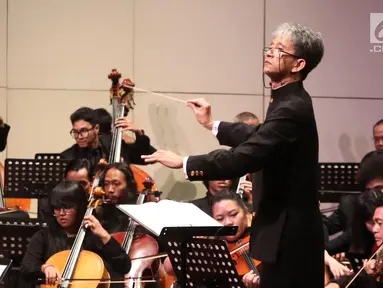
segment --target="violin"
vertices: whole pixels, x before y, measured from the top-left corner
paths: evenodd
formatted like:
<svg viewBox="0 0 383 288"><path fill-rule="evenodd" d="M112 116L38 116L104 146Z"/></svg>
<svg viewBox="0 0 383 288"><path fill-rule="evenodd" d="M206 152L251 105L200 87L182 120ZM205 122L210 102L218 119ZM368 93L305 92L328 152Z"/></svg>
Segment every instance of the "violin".
<svg viewBox="0 0 383 288"><path fill-rule="evenodd" d="M228 248L232 257L232 259L235 265L238 275L243 276L251 270L256 274L259 275L259 271L262 266L262 262L252 258L249 253L249 249L250 235L248 235L233 243L229 243Z"/></svg>
<svg viewBox="0 0 383 288"><path fill-rule="evenodd" d="M111 235L120 243L122 247L130 257L131 259L157 255L159 251L159 247L157 241L152 237L146 234L139 234L135 233L136 223L132 220L131 220L126 232L118 232ZM141 261L133 261L129 273L126 275L129 280L125 287L133 287L137 288L141 287L145 287L139 280L146 276L154 277L156 275L159 268L159 262L154 262L153 258ZM136 204L143 204L147 193L150 192L154 183L150 178L147 178L143 184L145 188L139 195ZM149 272L149 275L144 275L145 270Z"/></svg>
<svg viewBox="0 0 383 288"><path fill-rule="evenodd" d="M107 288L110 286L109 282L100 281L103 279L109 279L110 277L109 273L105 267L103 260L100 256L93 252L81 249L86 234L86 230L81 224L71 250L67 250L61 251L51 256L46 262L46 264L50 264L57 268L62 276L62 280L58 283L58 287L67 288L70 286L72 288L93 288L100 287ZM100 204L105 193L99 186L92 191L92 193L89 198L89 204L84 216L90 216L95 208ZM92 281L86 282L71 280L74 279L92 279ZM53 286L43 284L41 288L48 288Z"/></svg>

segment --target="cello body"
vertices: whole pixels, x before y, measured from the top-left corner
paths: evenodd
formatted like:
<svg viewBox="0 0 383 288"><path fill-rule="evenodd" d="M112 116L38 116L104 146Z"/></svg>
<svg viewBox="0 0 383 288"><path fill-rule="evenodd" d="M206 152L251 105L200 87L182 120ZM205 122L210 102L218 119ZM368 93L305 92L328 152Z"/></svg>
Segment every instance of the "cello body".
<svg viewBox="0 0 383 288"><path fill-rule="evenodd" d="M110 279L110 276L104 265L104 263L100 256L90 251L84 250L81 251L76 264L76 268L73 274L72 278L74 283L69 285L70 288L109 288L111 284L107 283L98 283L101 281L77 281L74 279ZM50 264L54 266L59 270L61 275L62 275L67 260L70 254L71 250L65 250L52 255L46 262L46 264ZM57 285L49 285L43 284L40 288L48 288L57 287Z"/></svg>
<svg viewBox="0 0 383 288"><path fill-rule="evenodd" d="M159 247L157 241L152 237L146 234L140 234L133 242L129 254L129 256L131 259L154 255L158 254ZM137 277L141 278L146 276L153 278L157 275L159 268L159 260L149 259L151 260L132 261L131 271L125 276L130 277ZM135 280L129 279L125 287L129 287L140 288L145 287L145 283L134 283Z"/></svg>

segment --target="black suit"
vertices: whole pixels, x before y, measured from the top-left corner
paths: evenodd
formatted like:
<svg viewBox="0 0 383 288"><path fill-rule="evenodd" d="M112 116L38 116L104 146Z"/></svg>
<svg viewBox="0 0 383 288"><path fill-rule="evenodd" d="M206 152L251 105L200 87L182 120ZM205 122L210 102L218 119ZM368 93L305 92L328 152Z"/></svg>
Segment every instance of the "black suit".
<svg viewBox="0 0 383 288"><path fill-rule="evenodd" d="M295 287L324 287L324 248L323 226L319 206L317 189L318 185L317 173L318 157L318 136L311 98L304 88L302 82L294 82L273 91L264 123L256 127L240 123L220 122L217 137L221 145L234 147L226 151L214 151L206 155L190 156L186 164L187 175L191 181L207 179L211 180L238 177L248 173L255 172L253 200L254 215L251 234L251 251L254 258L263 261L263 271L261 275L261 288L270 287L274 288Z"/></svg>
<svg viewBox="0 0 383 288"><path fill-rule="evenodd" d="M0 152L2 152L6 147L8 134L10 130L10 126L6 124L4 124L4 127L0 127Z"/></svg>
<svg viewBox="0 0 383 288"><path fill-rule="evenodd" d="M331 256L332 255L343 252L348 252L352 239L351 234L351 230L353 218L357 196L353 195L348 195L342 197L338 206L336 210L328 217L324 216L323 218L324 224L327 230L329 235L333 235L343 230L343 233L337 237L331 240L325 244L325 248Z"/></svg>

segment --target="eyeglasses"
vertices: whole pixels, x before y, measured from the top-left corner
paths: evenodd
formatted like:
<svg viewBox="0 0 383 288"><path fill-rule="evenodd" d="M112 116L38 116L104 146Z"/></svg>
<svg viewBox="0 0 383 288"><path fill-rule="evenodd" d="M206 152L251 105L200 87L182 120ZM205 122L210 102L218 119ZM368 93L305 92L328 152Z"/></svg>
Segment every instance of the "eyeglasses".
<svg viewBox="0 0 383 288"><path fill-rule="evenodd" d="M66 205L54 206L52 207L55 213L57 212L61 212L61 210L63 210L65 214L70 214L74 211L75 205L71 205L67 204Z"/></svg>
<svg viewBox="0 0 383 288"><path fill-rule="evenodd" d="M284 55L282 54L286 54L293 57L298 58L302 58L298 56L285 51L283 49L279 48L265 47L263 50L265 56L270 50L273 56L274 55L279 57L277 58L281 58Z"/></svg>
<svg viewBox="0 0 383 288"><path fill-rule="evenodd" d="M373 138L374 142L378 142L383 141L383 136L379 137L380 136L374 136Z"/></svg>
<svg viewBox="0 0 383 288"><path fill-rule="evenodd" d="M88 137L90 131L94 129L94 127L89 128L91 129L83 128L79 130L80 131L72 129L70 132L71 136L75 139L76 139L80 136L82 136L84 138Z"/></svg>

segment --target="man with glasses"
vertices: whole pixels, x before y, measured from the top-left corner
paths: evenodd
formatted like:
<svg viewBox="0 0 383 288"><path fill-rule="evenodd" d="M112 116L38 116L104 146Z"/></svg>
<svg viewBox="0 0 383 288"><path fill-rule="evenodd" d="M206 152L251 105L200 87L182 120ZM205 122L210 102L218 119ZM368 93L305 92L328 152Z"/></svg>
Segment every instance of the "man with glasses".
<svg viewBox="0 0 383 288"><path fill-rule="evenodd" d="M70 118L73 126L70 133L77 143L60 154L62 158L71 159L76 159L83 158L89 160L92 168L92 172L102 158L108 160L111 147L112 135L100 135L100 126L99 126L96 112L92 109L87 107L82 107L73 113ZM122 141L121 148L121 155L125 163L139 164L143 165L147 164L139 157L142 155L152 153L156 151L150 144L150 139L142 133L138 135L135 143L128 145ZM124 129L129 129L126 123L130 123L121 118L117 120L116 127L120 127Z"/></svg>
<svg viewBox="0 0 383 288"><path fill-rule="evenodd" d="M380 119L373 127L373 138L376 151L377 150L383 150L383 119Z"/></svg>
<svg viewBox="0 0 383 288"><path fill-rule="evenodd" d="M232 146L231 150L217 150L204 155L181 157L169 151L158 151L150 155L141 156L149 163L159 162L170 168L183 168L190 181L228 179L255 172L255 181L256 193L253 192L253 217L250 246L251 256L263 262L260 277L260 288L324 287L324 241L322 221L318 203L318 134L311 98L302 85L307 76L320 62L324 53L323 37L309 28L296 24L284 23L273 34L271 45L265 49L264 72L271 80L271 97L265 120L261 125L255 126L242 123L231 123L211 120L211 106L203 99L188 100L188 105L194 112L199 123L216 135L221 145ZM255 273L251 272L244 276L243 281L247 287L254 287L258 285Z"/></svg>

